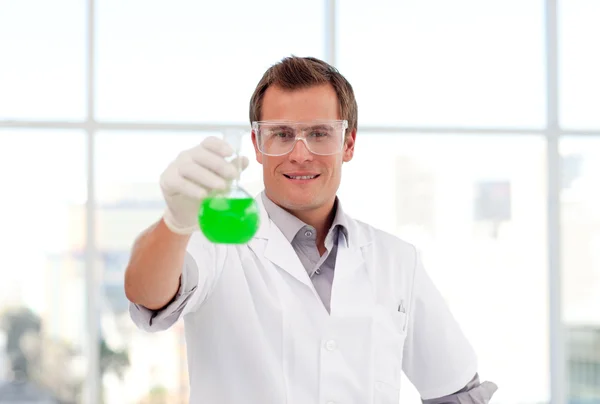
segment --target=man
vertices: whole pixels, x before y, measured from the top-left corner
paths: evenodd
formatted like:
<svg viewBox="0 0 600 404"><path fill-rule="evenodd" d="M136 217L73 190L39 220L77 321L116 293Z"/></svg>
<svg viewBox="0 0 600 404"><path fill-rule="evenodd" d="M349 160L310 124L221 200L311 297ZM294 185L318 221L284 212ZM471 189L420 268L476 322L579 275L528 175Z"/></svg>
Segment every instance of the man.
<svg viewBox="0 0 600 404"><path fill-rule="evenodd" d="M247 245L211 244L198 229L197 214L201 201L212 191L226 188L227 181L239 175L235 164L225 161L234 152L228 144L216 138L208 138L195 148L182 152L161 176L160 183L167 206L163 218L140 235L134 246L125 277L125 291L131 303L131 315L138 326L151 332L166 329L182 317L185 323L191 391L190 403L300 403L396 404L399 398L400 374L403 370L427 403L487 403L497 387L490 382L478 383L476 356L423 267L414 246L346 216L336 195L341 179L342 164L353 158L357 128L357 106L351 86L337 70L319 59L289 57L267 70L249 102L256 159L263 167L264 191L257 199L261 213L261 228ZM240 165L244 169L249 161L244 157Z"/></svg>

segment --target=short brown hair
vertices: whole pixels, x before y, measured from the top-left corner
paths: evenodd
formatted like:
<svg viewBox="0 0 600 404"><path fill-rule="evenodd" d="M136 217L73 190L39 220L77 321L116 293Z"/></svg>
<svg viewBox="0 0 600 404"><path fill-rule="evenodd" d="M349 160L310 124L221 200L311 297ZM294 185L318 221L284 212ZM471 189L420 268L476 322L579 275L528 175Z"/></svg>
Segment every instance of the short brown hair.
<svg viewBox="0 0 600 404"><path fill-rule="evenodd" d="M357 128L357 105L352 86L339 72L336 68L323 61L313 57L300 57L293 56L285 58L268 69L264 74L257 86L250 100L250 109L249 113L251 122L261 120L262 103L264 94L269 86L276 85L287 90L293 90L328 83L332 85L337 95L340 109L341 118L348 121L348 134Z"/></svg>

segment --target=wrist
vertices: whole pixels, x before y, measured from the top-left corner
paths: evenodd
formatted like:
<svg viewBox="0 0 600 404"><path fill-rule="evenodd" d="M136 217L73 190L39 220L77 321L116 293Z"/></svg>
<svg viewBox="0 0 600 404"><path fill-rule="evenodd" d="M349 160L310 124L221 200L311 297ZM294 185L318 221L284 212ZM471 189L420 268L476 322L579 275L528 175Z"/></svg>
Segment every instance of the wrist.
<svg viewBox="0 0 600 404"><path fill-rule="evenodd" d="M197 221L195 217L190 220L182 220L173 214L168 206L163 215L163 221L168 229L172 232L176 234L183 235L189 235L200 229Z"/></svg>

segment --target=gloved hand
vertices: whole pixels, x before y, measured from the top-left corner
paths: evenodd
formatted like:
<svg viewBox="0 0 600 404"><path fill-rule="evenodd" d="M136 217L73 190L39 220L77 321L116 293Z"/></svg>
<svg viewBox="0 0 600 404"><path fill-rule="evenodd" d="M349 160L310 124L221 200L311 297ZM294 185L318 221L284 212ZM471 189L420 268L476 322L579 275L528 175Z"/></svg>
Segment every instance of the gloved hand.
<svg viewBox="0 0 600 404"><path fill-rule="evenodd" d="M162 174L160 178L160 185L167 207L164 213L163 219L168 228L175 233L185 235L190 234L198 229L198 210L203 199L213 190L226 190L229 181L239 176L237 158L229 163L225 158L233 155L234 151L230 145L225 141L216 137L208 137L199 145L191 149L181 152ZM246 157L241 156L239 164L242 170L246 168L249 162Z"/></svg>

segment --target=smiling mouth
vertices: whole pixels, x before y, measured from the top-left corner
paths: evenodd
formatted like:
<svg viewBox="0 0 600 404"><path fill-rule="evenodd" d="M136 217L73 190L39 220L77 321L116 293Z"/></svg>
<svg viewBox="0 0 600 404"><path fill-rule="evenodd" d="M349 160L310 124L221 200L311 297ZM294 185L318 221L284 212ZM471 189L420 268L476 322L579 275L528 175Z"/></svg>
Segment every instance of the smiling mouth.
<svg viewBox="0 0 600 404"><path fill-rule="evenodd" d="M293 176L285 174L284 175L285 177L289 179L296 180L309 180L314 179L320 176L320 174L315 175L299 176Z"/></svg>

